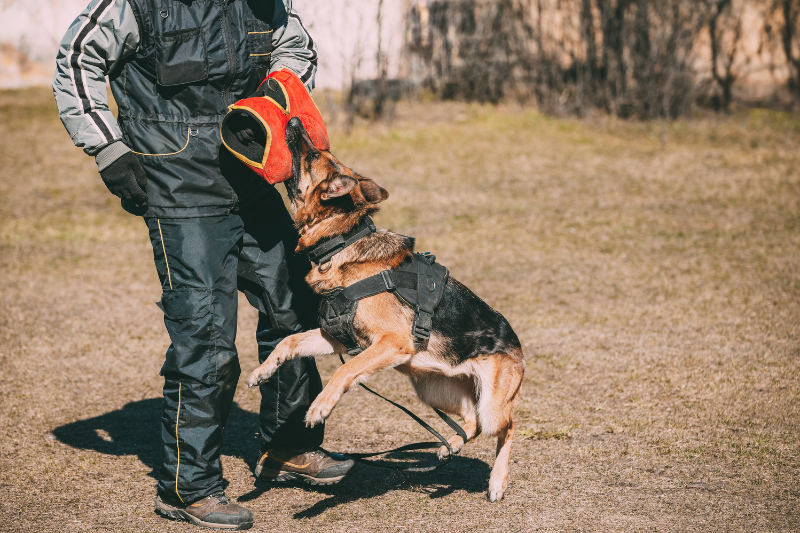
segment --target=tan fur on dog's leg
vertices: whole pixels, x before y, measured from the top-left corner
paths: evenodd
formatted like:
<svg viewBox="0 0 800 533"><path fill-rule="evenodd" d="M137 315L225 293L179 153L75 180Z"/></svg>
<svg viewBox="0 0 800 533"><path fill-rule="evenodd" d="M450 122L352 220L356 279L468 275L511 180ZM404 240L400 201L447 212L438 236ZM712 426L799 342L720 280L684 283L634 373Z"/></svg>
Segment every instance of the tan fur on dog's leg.
<svg viewBox="0 0 800 533"><path fill-rule="evenodd" d="M466 414L468 415L460 414L465 421L462 428L467 436L468 442L474 439L479 433L476 414L474 412ZM454 454L458 454L463 446L466 444L460 435L453 435L448 441L451 449ZM440 460L444 459L450 454L445 446L441 446L437 455Z"/></svg>
<svg viewBox="0 0 800 533"><path fill-rule="evenodd" d="M488 498L492 503L503 498L506 489L508 478L508 466L515 427L513 419L513 410L518 398L524 370L524 361L519 353L496 360L495 368L494 389L491 403L495 405L494 410L503 422L500 423L500 429L497 433L498 439L496 457L490 477Z"/></svg>
<svg viewBox="0 0 800 533"><path fill-rule="evenodd" d="M386 335L378 340L363 352L354 357L336 371L329 382L311 405L305 417L305 422L308 427L312 427L320 423L328 417L342 395L351 387L379 371L405 363L410 359L412 348L406 346L402 336L394 335Z"/></svg>
<svg viewBox="0 0 800 533"><path fill-rule="evenodd" d="M480 432L477 420L474 381L468 378L426 374L420 377L413 377L412 382L419 398L425 403L446 413L459 415L464 419L463 429L467 436L467 441L474 439ZM459 453L465 442L459 435L454 435L447 440L454 455ZM450 453L446 446L441 446L437 455L440 460L445 459ZM399 370L413 373L414 370L398 368Z"/></svg>
<svg viewBox="0 0 800 533"><path fill-rule="evenodd" d="M324 355L334 353L344 353L347 348L320 329L316 329L289 336L282 340L269 356L266 361L253 371L248 380L248 387L256 386L265 381L274 374L278 366L287 361L299 356L309 356Z"/></svg>
<svg viewBox="0 0 800 533"><path fill-rule="evenodd" d="M494 465L490 476L488 497L491 502L495 502L503 498L506 489L508 477L508 466L510 455L512 442L515 429L515 424L512 419L507 428L498 433L497 453Z"/></svg>

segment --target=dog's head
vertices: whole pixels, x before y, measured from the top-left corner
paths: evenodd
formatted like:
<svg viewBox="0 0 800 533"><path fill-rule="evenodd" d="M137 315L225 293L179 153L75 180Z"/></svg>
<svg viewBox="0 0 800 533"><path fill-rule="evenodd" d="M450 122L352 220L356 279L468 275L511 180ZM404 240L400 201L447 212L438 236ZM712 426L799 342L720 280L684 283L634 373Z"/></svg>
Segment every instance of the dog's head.
<svg viewBox="0 0 800 533"><path fill-rule="evenodd" d="M387 199L388 192L372 180L358 175L342 163L328 151L319 150L314 146L301 121L295 117L290 120L286 128L285 138L292 157L293 169L293 176L284 182L291 202L293 216L297 224L302 225L312 220L322 220L339 213L351 212L366 207L370 212L377 209L370 207Z"/></svg>

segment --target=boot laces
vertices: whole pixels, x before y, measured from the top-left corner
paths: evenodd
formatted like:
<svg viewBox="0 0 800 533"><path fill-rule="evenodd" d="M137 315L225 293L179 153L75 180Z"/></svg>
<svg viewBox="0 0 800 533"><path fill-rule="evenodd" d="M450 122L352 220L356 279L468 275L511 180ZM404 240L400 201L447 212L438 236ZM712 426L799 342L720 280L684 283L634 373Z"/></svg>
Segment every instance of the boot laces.
<svg viewBox="0 0 800 533"><path fill-rule="evenodd" d="M226 496L224 492L213 494L212 497L218 500L220 504L225 505L227 505L230 501L228 497Z"/></svg>

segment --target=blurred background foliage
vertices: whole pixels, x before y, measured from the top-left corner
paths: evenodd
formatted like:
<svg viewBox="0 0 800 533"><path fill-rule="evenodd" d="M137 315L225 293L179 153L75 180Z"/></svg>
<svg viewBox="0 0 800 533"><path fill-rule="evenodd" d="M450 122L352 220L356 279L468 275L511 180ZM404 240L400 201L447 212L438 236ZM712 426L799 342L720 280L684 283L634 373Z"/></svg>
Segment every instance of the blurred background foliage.
<svg viewBox="0 0 800 533"><path fill-rule="evenodd" d="M800 0L437 0L413 3L408 9L406 48L409 77L441 97L496 102L509 98L535 105L545 112L582 114L593 108L621 117L652 118L675 117L689 113L696 106L728 111L733 104L787 107L796 106L800 98L798 20Z"/></svg>
<svg viewBox="0 0 800 533"><path fill-rule="evenodd" d="M350 125L357 116L370 119L393 116L394 105L400 98L458 100L496 103L513 101L551 115L578 115L599 112L624 118L671 119L704 109L723 112L750 107L800 109L800 0L409 0L387 2L383 0L294 0L293 5L302 16L318 44L320 59L317 88L332 89L326 97L335 119ZM87 0L0 0L0 89L50 84L57 41Z"/></svg>

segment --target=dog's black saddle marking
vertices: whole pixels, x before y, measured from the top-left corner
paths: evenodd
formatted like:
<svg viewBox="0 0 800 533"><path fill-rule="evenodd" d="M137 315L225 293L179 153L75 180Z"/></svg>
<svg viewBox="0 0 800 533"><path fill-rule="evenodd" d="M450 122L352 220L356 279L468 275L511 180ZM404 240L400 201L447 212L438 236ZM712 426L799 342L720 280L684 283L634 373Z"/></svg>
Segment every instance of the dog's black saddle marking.
<svg viewBox="0 0 800 533"><path fill-rule="evenodd" d="M412 330L416 346L421 349L426 348L431 334L434 311L442 298L449 275L447 268L435 262L435 255L414 253L395 270L386 270L346 287L339 287L323 293L319 313L320 327L344 345L351 356L363 351L359 344L354 330L353 323L359 300L385 292L391 292L404 304L414 309L415 315Z"/></svg>

